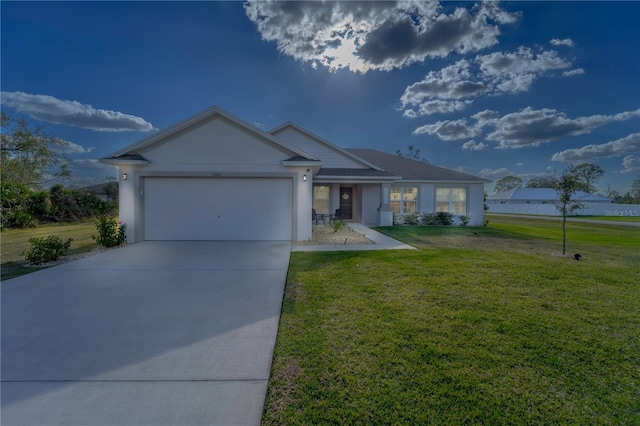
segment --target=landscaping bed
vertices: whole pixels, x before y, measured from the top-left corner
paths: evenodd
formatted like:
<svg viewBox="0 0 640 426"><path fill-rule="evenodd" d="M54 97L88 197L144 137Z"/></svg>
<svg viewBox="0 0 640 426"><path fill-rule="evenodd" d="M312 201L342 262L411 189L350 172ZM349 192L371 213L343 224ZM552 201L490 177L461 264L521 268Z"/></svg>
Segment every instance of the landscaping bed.
<svg viewBox="0 0 640 426"><path fill-rule="evenodd" d="M308 241L296 242L291 243L294 245L351 245L374 244L374 243L363 235L348 227L348 225L336 231L330 226L322 224L324 225L314 225L312 228L312 239Z"/></svg>

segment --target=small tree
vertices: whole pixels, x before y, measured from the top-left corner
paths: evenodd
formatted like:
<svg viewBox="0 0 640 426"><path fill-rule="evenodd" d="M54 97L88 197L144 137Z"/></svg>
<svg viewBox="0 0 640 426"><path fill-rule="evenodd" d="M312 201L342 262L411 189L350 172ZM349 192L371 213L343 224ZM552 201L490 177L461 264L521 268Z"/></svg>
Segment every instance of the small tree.
<svg viewBox="0 0 640 426"><path fill-rule="evenodd" d="M419 149L415 149L413 145L409 145L408 147L408 151L403 153L401 150L397 150L396 153L399 157L407 158L425 163L428 163L428 160L420 155L421 151Z"/></svg>
<svg viewBox="0 0 640 426"><path fill-rule="evenodd" d="M632 188L630 192L631 197L632 197L634 202L639 203L640 203L640 176L635 179L634 180L632 184Z"/></svg>
<svg viewBox="0 0 640 426"><path fill-rule="evenodd" d="M526 188L555 188L556 178L552 175L545 176L540 176L532 179L527 182Z"/></svg>
<svg viewBox="0 0 640 426"><path fill-rule="evenodd" d="M571 167L570 172L575 178L578 183L578 189L588 193L595 193L595 182L606 172L600 166L590 163L580 163L582 164L575 165Z"/></svg>
<svg viewBox="0 0 640 426"><path fill-rule="evenodd" d="M512 189L521 187L523 182L521 178L513 175L509 175L502 178L497 181L495 187L495 193L499 193L507 191Z"/></svg>
<svg viewBox="0 0 640 426"><path fill-rule="evenodd" d="M556 208L562 215L562 255L566 254L566 217L582 207L582 204L572 199L580 184L577 178L570 172L564 172L556 181L555 188L558 198L555 204Z"/></svg>

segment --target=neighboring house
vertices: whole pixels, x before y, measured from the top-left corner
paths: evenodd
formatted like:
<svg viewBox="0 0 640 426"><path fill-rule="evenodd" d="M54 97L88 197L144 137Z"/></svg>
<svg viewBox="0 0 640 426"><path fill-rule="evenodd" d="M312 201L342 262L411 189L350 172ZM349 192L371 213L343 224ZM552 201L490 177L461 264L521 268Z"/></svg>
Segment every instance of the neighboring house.
<svg viewBox="0 0 640 426"><path fill-rule="evenodd" d="M486 201L490 213L532 214L537 215L549 215L556 216L561 214L556 207L557 194L555 189L549 188L516 188L495 195L489 196ZM580 203L581 207L573 213L577 215L584 215L629 216L638 216L637 206L612 204L612 200L603 196L577 191L571 198Z"/></svg>
<svg viewBox="0 0 640 426"><path fill-rule="evenodd" d="M510 190L502 192L498 194L487 197L487 205L496 204L554 204L558 198L556 190L552 188L515 188ZM612 199L595 194L588 193L581 191L576 191L571 198L582 203L612 203Z"/></svg>
<svg viewBox="0 0 640 426"><path fill-rule="evenodd" d="M483 203L485 179L374 150L362 149L343 149L292 123L283 124L270 132L266 132L216 107L212 107L116 152L100 161L119 166L120 186L120 220L127 224L127 238L129 242L148 240L310 240L312 233L312 208L319 213L331 213L342 208L343 220L378 226L392 225L394 213L444 211L472 216L472 224L483 224Z"/></svg>

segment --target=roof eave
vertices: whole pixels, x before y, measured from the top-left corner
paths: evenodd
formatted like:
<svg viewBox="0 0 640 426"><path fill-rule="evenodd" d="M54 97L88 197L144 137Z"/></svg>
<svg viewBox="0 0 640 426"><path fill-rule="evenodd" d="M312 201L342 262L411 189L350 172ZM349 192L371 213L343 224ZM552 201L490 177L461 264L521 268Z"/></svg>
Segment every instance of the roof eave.
<svg viewBox="0 0 640 426"><path fill-rule="evenodd" d="M298 166L309 167L318 167L318 168L322 166L322 162L318 160L283 160L282 159L281 164L286 167L294 167Z"/></svg>
<svg viewBox="0 0 640 426"><path fill-rule="evenodd" d="M151 162L148 160L139 160L127 159L119 158L108 157L99 159L100 163L118 166L119 165L146 165Z"/></svg>

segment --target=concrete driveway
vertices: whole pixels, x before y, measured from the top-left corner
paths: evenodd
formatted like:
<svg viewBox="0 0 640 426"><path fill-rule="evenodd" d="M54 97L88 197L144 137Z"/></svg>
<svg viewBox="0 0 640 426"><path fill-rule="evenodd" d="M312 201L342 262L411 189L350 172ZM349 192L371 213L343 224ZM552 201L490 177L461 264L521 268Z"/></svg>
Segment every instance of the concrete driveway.
<svg viewBox="0 0 640 426"><path fill-rule="evenodd" d="M2 425L116 425L256 425L260 423L277 330L291 246L289 242L143 242L13 279L2 283L2 366Z"/></svg>

